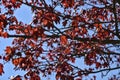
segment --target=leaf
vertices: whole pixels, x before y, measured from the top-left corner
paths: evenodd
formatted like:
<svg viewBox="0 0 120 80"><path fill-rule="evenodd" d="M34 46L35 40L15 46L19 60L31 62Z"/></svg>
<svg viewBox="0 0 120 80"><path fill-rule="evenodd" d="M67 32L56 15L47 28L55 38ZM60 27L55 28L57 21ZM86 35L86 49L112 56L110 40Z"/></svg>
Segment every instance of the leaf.
<svg viewBox="0 0 120 80"><path fill-rule="evenodd" d="M35 47L35 43L31 41L30 44L31 47Z"/></svg>
<svg viewBox="0 0 120 80"><path fill-rule="evenodd" d="M3 32L1 35L2 37L7 38L8 38L8 33L7 32Z"/></svg>
<svg viewBox="0 0 120 80"><path fill-rule="evenodd" d="M62 45L66 45L68 42L68 41L66 37L67 36L62 35L61 37L60 35L60 41Z"/></svg>
<svg viewBox="0 0 120 80"><path fill-rule="evenodd" d="M60 80L58 79L62 76L61 75L59 71L56 75L56 80Z"/></svg>
<svg viewBox="0 0 120 80"><path fill-rule="evenodd" d="M78 27L78 21L74 21L76 20L72 21L72 26L77 27Z"/></svg>
<svg viewBox="0 0 120 80"><path fill-rule="evenodd" d="M65 8L68 8L69 6L68 2L65 0L63 0L62 3Z"/></svg>
<svg viewBox="0 0 120 80"><path fill-rule="evenodd" d="M25 59L21 57L19 58L12 59L12 63L16 66L20 65L23 60Z"/></svg>
<svg viewBox="0 0 120 80"><path fill-rule="evenodd" d="M14 5L16 2L16 0L11 0L11 1Z"/></svg>
<svg viewBox="0 0 120 80"><path fill-rule="evenodd" d="M70 48L66 48L64 52L66 53L64 54L69 54L70 52Z"/></svg>
<svg viewBox="0 0 120 80"><path fill-rule="evenodd" d="M97 69L101 67L101 63L100 62L96 62L96 67Z"/></svg>
<svg viewBox="0 0 120 80"><path fill-rule="evenodd" d="M5 20L6 18L7 17L3 14L1 15L0 16L0 20Z"/></svg>
<svg viewBox="0 0 120 80"><path fill-rule="evenodd" d="M5 61L9 61L10 60L10 56L6 55L8 56L4 56L3 58Z"/></svg>
<svg viewBox="0 0 120 80"><path fill-rule="evenodd" d="M62 0L62 3L65 8L72 7L73 7L75 2L73 1L75 0Z"/></svg>
<svg viewBox="0 0 120 80"><path fill-rule="evenodd" d="M9 28L9 30L14 30L15 29L15 25L10 25Z"/></svg>
<svg viewBox="0 0 120 80"><path fill-rule="evenodd" d="M43 23L42 21L43 25L47 26L46 25L50 22L48 20L44 19L43 18Z"/></svg>
<svg viewBox="0 0 120 80"><path fill-rule="evenodd" d="M35 73L32 74L34 75L29 74L31 75L30 80L41 80L39 76Z"/></svg>
<svg viewBox="0 0 120 80"><path fill-rule="evenodd" d="M4 24L4 22L0 22L0 29L2 29Z"/></svg>
<svg viewBox="0 0 120 80"><path fill-rule="evenodd" d="M3 68L3 64L0 63L0 74L1 76L3 72L4 74Z"/></svg>
<svg viewBox="0 0 120 80"><path fill-rule="evenodd" d="M19 64L19 59L17 58L15 59L13 59L12 62L15 66L18 66Z"/></svg>
<svg viewBox="0 0 120 80"><path fill-rule="evenodd" d="M29 33L28 29L24 29L24 31L25 33Z"/></svg>
<svg viewBox="0 0 120 80"><path fill-rule="evenodd" d="M74 63L75 63L75 58L70 58L71 62Z"/></svg>
<svg viewBox="0 0 120 80"><path fill-rule="evenodd" d="M12 52L12 48L9 46L7 46L5 50L6 54L11 54Z"/></svg>
<svg viewBox="0 0 120 80"><path fill-rule="evenodd" d="M36 53L35 56L38 58L40 55L40 53Z"/></svg>

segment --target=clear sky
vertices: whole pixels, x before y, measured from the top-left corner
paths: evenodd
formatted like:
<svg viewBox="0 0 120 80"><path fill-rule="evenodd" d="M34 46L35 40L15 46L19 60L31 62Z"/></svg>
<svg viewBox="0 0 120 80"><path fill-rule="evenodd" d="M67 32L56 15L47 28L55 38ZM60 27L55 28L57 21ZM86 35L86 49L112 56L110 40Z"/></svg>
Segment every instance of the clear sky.
<svg viewBox="0 0 120 80"><path fill-rule="evenodd" d="M30 22L32 19L33 14L32 13L29 7L23 5L22 7L21 5L21 8L16 10L15 13L15 15L19 21L23 21L25 23L30 23ZM1 77L0 75L0 80L9 80L7 79L11 76L18 75L16 74L24 75L25 74L24 71L13 71L14 66L10 63L12 62L9 62L5 64L5 69L4 67L5 73L5 75L4 73ZM6 39L0 38L0 54L4 54L4 50L6 46L11 45L12 39ZM77 65L81 67L84 67L84 64L83 66L84 62L85 61L81 62L78 61L80 61L79 58L76 62L76 66ZM55 75L53 72L52 76L48 76L47 78L42 78L42 80L45 80L49 78L52 80L56 80L55 79L53 76ZM102 79L99 77L101 77L99 73L97 76L97 80L105 80L108 78L106 77ZM110 76L117 72L118 71L112 71L112 72L107 75ZM2 62L1 60L0 62Z"/></svg>
<svg viewBox="0 0 120 80"><path fill-rule="evenodd" d="M32 19L32 14L30 8L24 5L22 6L21 7L21 8L16 10L15 13L15 15L19 21L23 21L25 23L29 23ZM14 66L10 63L12 62L7 62L9 63L6 63L4 68L5 72L5 75L4 73L1 77L0 75L0 80L9 80L7 79L11 76L15 76L14 75L16 76L18 74L23 75L24 74L23 71L13 71ZM13 39L12 38L8 39L6 39L0 38L0 54L4 54L4 51L5 47L11 45L11 43Z"/></svg>
<svg viewBox="0 0 120 80"><path fill-rule="evenodd" d="M21 8L20 8L15 11L15 15L19 21L23 21L24 23L29 24L31 22L33 14L32 13L30 7L28 7L24 5L22 5ZM0 75L0 80L9 80L10 76L12 76L21 75L21 76L25 74L25 72L23 71L16 71L12 70L14 69L14 66L10 63L12 62L7 62L9 63L5 63L4 70L5 73L1 76ZM8 39L0 38L0 54L4 54L4 49L5 51L6 46L10 46L12 42L13 39L12 38ZM45 78L41 76L41 78L42 80L46 80L50 78L52 78L52 80L56 80L52 77L55 76L54 72L52 75ZM0 61L1 62L3 63L3 61Z"/></svg>

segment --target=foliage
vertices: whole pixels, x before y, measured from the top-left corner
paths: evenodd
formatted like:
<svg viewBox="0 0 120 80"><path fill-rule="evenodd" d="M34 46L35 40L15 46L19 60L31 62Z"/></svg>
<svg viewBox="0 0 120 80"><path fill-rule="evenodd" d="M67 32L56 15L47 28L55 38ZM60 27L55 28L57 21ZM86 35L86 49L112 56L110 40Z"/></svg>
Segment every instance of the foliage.
<svg viewBox="0 0 120 80"><path fill-rule="evenodd" d="M85 76L92 74L101 72L101 75L104 76L103 72L109 72L113 70L117 70L120 69L120 29L119 25L120 19L120 5L118 0L1 0L0 5L4 7L5 11L1 10L4 8L1 8L0 19L0 36L4 38L14 38L13 43L12 41L12 46L7 46L5 50L5 54L0 56L0 60L1 59L7 62L11 62L15 66L14 70L23 70L27 72L23 77L27 80L40 80L40 74L44 76L50 75L52 72L56 73L56 80L81 80ZM23 4L30 7L32 12L34 15L32 20L30 24L26 24L23 22L18 20L14 15L14 11L20 8ZM0 62L0 75L4 74L4 65ZM14 80L22 80L21 76L17 76ZM117 75L114 75L113 78L109 78L110 80L117 79ZM84 61L84 68L81 68L81 61ZM92 80L97 79L94 75ZM78 61L79 65L75 65ZM12 31L14 35L10 33Z"/></svg>

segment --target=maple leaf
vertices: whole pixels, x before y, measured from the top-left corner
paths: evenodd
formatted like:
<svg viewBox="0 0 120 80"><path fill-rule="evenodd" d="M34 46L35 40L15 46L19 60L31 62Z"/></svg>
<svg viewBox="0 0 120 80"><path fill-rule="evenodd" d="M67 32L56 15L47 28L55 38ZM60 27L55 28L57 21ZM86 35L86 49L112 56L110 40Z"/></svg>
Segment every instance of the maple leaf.
<svg viewBox="0 0 120 80"><path fill-rule="evenodd" d="M0 74L1 76L3 72L4 74L3 68L3 64L0 63Z"/></svg>
<svg viewBox="0 0 120 80"><path fill-rule="evenodd" d="M9 61L10 60L10 56L6 55L8 56L4 56L3 58L5 61Z"/></svg>
<svg viewBox="0 0 120 80"><path fill-rule="evenodd" d="M16 0L11 0L12 3L16 3Z"/></svg>
<svg viewBox="0 0 120 80"><path fill-rule="evenodd" d="M72 7L74 6L74 0L62 0L62 3L65 8Z"/></svg>
<svg viewBox="0 0 120 80"><path fill-rule="evenodd" d="M8 33L7 32L3 32L1 35L2 37L7 38L8 38Z"/></svg>
<svg viewBox="0 0 120 80"><path fill-rule="evenodd" d="M6 54L11 54L12 52L12 48L9 46L7 46L5 50Z"/></svg>
<svg viewBox="0 0 120 80"><path fill-rule="evenodd" d="M42 21L43 25L47 26L46 25L50 22L48 20L44 19L43 18L43 23Z"/></svg>
<svg viewBox="0 0 120 80"><path fill-rule="evenodd" d="M98 0L100 1L94 0L52 0L49 4L48 0L1 0L0 6L2 6L0 9L0 37L5 38L14 38L13 42L12 47L8 46L6 47L4 56L0 59L7 62L11 62L14 66L16 70L20 70L29 71L24 76L26 80L40 80L40 75L46 76L51 74L52 72L56 73L56 80L82 80L84 75L87 78L88 74L97 73L101 72L106 71L116 70L120 68L119 63L120 63L119 54L120 56L119 50L120 38L119 29L120 15L119 17L120 10L119 5L119 0ZM14 12L19 8L21 8L22 5L27 6L31 9L33 15L31 20L30 24L26 23L18 18L17 17ZM3 72L3 64L0 64L0 76ZM84 68L80 66L82 64L78 61L82 61L85 66ZM93 76L92 79L97 79L97 76ZM21 80L21 78L19 77L14 80ZM110 79L115 79L118 77L114 76L115 77ZM80 64L76 67L76 63ZM114 67L109 63L113 63ZM21 13L25 13L22 10Z"/></svg>
<svg viewBox="0 0 120 80"><path fill-rule="evenodd" d="M69 54L70 52L70 48L66 48L64 52L66 53L64 54Z"/></svg>
<svg viewBox="0 0 120 80"><path fill-rule="evenodd" d="M60 35L60 41L62 45L66 45L68 42L68 41L66 37L67 36L62 35L61 37Z"/></svg>
<svg viewBox="0 0 120 80"><path fill-rule="evenodd" d="M2 29L4 24L3 22L0 22L0 29Z"/></svg>
<svg viewBox="0 0 120 80"><path fill-rule="evenodd" d="M19 59L17 58L18 59L13 59L12 62L15 66L18 66L19 64Z"/></svg>

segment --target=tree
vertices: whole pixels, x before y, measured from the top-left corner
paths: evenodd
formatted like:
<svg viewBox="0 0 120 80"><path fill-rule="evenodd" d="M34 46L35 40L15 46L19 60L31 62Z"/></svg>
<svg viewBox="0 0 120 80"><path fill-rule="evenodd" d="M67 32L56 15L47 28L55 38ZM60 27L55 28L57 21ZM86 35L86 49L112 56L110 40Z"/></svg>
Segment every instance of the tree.
<svg viewBox="0 0 120 80"><path fill-rule="evenodd" d="M5 54L0 56L1 59L7 62L11 62L15 66L14 70L23 70L27 72L23 77L30 80L40 80L40 74L45 76L49 75L53 72L56 73L56 80L81 80L83 76L87 76L91 74L100 73L104 77L103 71L107 73L111 71L120 69L120 29L119 25L120 19L120 5L118 0L1 0L0 5L4 7L6 11L3 11L1 7L0 20L0 36L4 38L13 38L12 46L6 46ZM32 12L34 15L32 20L30 24L26 24L22 21L18 21L14 13L15 10L20 8L23 4L30 7ZM79 61L84 60L84 65L89 67L80 68L82 67L78 66L75 65L77 58ZM0 75L4 74L4 65L0 62ZM113 77L109 78L111 80L119 78L120 76L116 74ZM17 76L14 80L21 80L21 76ZM93 80L95 80L97 76L93 76ZM14 34L14 35L10 33L11 30Z"/></svg>

